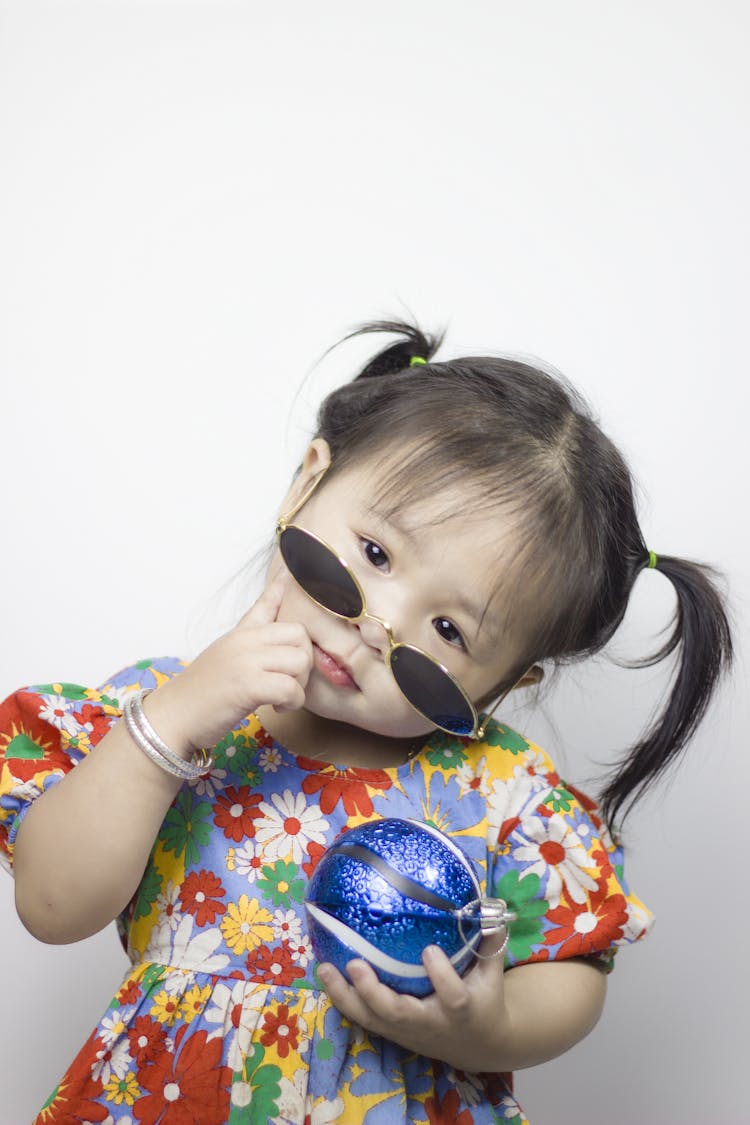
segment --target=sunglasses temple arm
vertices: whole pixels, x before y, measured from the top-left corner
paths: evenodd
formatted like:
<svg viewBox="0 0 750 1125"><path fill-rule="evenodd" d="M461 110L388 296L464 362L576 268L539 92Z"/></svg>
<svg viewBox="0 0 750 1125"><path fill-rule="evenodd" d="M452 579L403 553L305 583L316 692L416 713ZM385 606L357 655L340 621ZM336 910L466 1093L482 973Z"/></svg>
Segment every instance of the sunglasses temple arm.
<svg viewBox="0 0 750 1125"><path fill-rule="evenodd" d="M289 512L280 517L277 522L277 534L283 531L307 502L315 491L326 472L329 466L325 466L313 479L301 497Z"/></svg>
<svg viewBox="0 0 750 1125"><path fill-rule="evenodd" d="M488 724L504 701L522 682L527 677L534 667L534 665L532 665L522 673L515 682L502 693L495 702L491 710L485 714L481 722L478 726L475 739L480 741L484 736Z"/></svg>

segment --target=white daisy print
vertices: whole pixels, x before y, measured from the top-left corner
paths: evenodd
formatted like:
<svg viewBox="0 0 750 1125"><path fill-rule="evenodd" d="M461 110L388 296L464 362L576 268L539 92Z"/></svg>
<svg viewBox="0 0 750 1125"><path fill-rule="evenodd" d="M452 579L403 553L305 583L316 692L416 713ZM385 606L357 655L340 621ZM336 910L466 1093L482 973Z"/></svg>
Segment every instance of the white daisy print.
<svg viewBox="0 0 750 1125"><path fill-rule="evenodd" d="M180 884L175 885L170 880L164 889L158 897L156 903L157 916L172 930L176 930L183 918L183 914L179 907L179 900Z"/></svg>
<svg viewBox="0 0 750 1125"><path fill-rule="evenodd" d="M216 1025L216 1030L209 1033L208 1039L219 1037L228 1041L227 1063L234 1071L241 1071L247 1056L251 1051L251 1041L253 1033L257 1027L260 1013L267 1001L267 992L262 989L248 987L248 981L240 980L231 987L223 983L217 984L213 990L210 1004L203 1013L203 1018L207 1023Z"/></svg>
<svg viewBox="0 0 750 1125"><path fill-rule="evenodd" d="M131 1020L135 1011L135 1007L116 1009L112 1018L106 1017L103 1018L100 1025L100 1035L106 1047L111 1047L121 1036L126 1035L127 1027Z"/></svg>
<svg viewBox="0 0 750 1125"><path fill-rule="evenodd" d="M593 865L579 838L560 816L545 817L539 816L529 818L523 822L522 830L528 842L515 848L512 853L514 860L531 862L522 874L536 873L542 880L547 875L545 897L553 909L559 905L563 885L574 902L581 904L586 903L587 893L596 890L597 883L587 870Z"/></svg>
<svg viewBox="0 0 750 1125"><path fill-rule="evenodd" d="M216 949L223 944L221 931L217 928L203 929L193 936L194 917L187 915L174 935L171 962L171 967L191 969L197 972L206 973L217 972L227 967L230 961L229 955L215 953Z"/></svg>
<svg viewBox="0 0 750 1125"><path fill-rule="evenodd" d="M267 861L264 855L263 848L254 840L247 840L241 848L229 848L226 857L226 866L229 871L235 871L246 878L250 884L254 883L261 872L263 866Z"/></svg>
<svg viewBox="0 0 750 1125"><path fill-rule="evenodd" d="M531 748L525 752L519 762L514 768L514 776L519 780L524 774L543 778L547 777L551 768L551 764L543 752L536 748Z"/></svg>
<svg viewBox="0 0 750 1125"><path fill-rule="evenodd" d="M647 933L653 926L654 918L650 911L637 900L630 900L627 905L627 920L623 936L630 942L636 941Z"/></svg>
<svg viewBox="0 0 750 1125"><path fill-rule="evenodd" d="M486 798L490 791L490 775L486 765L486 756L482 756L474 766L469 762L463 763L456 771L455 775L457 779L461 796L464 796L472 792L476 792Z"/></svg>
<svg viewBox="0 0 750 1125"><path fill-rule="evenodd" d="M307 935L303 935L290 944L290 954L293 961L298 962L301 967L305 968L309 963L313 957L313 952L310 940Z"/></svg>
<svg viewBox="0 0 750 1125"><path fill-rule="evenodd" d="M277 1104L279 1115L270 1119L272 1125L285 1125L290 1121L305 1121L312 1125L334 1125L341 1120L345 1105L340 1097L330 1101L323 1097L314 1098L307 1093L309 1074L305 1067L294 1072L292 1079L283 1076L280 1081L281 1092Z"/></svg>
<svg viewBox="0 0 750 1125"><path fill-rule="evenodd" d="M45 703L39 712L39 716L48 723L70 734L75 734L79 724L70 711L70 701L59 695L46 695L41 697Z"/></svg>
<svg viewBox="0 0 750 1125"><path fill-rule="evenodd" d="M308 807L305 795L301 793L293 794L289 788L281 794L272 794L271 803L263 802L258 806L264 817L255 821L256 839L262 847L269 863L290 857L297 865L307 858L306 846L311 840L324 846L329 823L320 813L317 807Z"/></svg>
<svg viewBox="0 0 750 1125"><path fill-rule="evenodd" d="M202 775L189 783L192 790L199 796L212 801L218 792L224 788L224 783L227 776L227 771L221 768L214 766L207 773Z"/></svg>
<svg viewBox="0 0 750 1125"><path fill-rule="evenodd" d="M182 968L198 972L207 973L218 972L228 966L230 959L226 954L216 954L216 950L222 943L222 932L217 928L202 929L198 934L193 935L194 918L190 915L184 915L177 928L172 933L172 927L165 923L152 931L148 947L144 954L144 960L167 965L174 969ZM185 976L181 974L177 979L185 983Z"/></svg>
<svg viewBox="0 0 750 1125"><path fill-rule="evenodd" d="M102 1083L106 1085L114 1074L117 1079L123 1079L133 1063L129 1048L129 1042L127 1038L110 1047L105 1045L96 1054L97 1062L90 1068L93 1079L101 1079Z"/></svg>
<svg viewBox="0 0 750 1125"><path fill-rule="evenodd" d="M258 756L258 763L261 769L266 772L275 773L281 764L281 752L277 747L273 746L264 747Z"/></svg>
<svg viewBox="0 0 750 1125"><path fill-rule="evenodd" d="M302 921L293 910L282 910L280 909L274 912L272 924L277 938L281 940L288 940L293 946L299 943L302 932Z"/></svg>
<svg viewBox="0 0 750 1125"><path fill-rule="evenodd" d="M449 1068L447 1072L447 1079L451 1086L455 1087L461 1099L469 1106L478 1105L485 1095L485 1088L480 1076Z"/></svg>
<svg viewBox="0 0 750 1125"><path fill-rule="evenodd" d="M507 781L496 779L493 783L487 799L487 813L488 817L487 838L488 847L492 848L497 845L500 828L506 821L520 817L528 810L530 805L537 806L542 799L541 794L549 788L544 778L523 772L519 777Z"/></svg>

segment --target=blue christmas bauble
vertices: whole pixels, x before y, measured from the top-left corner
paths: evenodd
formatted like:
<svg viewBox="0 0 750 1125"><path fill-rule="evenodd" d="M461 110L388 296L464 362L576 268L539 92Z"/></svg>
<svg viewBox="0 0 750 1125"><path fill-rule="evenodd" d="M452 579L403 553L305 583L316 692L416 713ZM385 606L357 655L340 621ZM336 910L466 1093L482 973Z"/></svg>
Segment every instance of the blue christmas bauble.
<svg viewBox="0 0 750 1125"><path fill-rule="evenodd" d="M459 975L469 968L482 937L481 890L470 860L448 836L432 826L406 819L386 818L359 826L344 833L324 852L310 880L305 903L312 946L319 961L330 962L346 975L346 962L356 957L368 960L383 983L398 991L421 997L434 991L421 959L424 948L433 943L445 951Z"/></svg>

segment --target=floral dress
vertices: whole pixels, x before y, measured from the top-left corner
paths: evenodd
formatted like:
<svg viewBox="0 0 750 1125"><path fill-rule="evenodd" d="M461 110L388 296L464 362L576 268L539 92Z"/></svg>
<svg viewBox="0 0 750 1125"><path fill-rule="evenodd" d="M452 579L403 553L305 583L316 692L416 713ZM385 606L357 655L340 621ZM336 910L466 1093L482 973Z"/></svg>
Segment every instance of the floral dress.
<svg viewBox="0 0 750 1125"><path fill-rule="evenodd" d="M481 743L434 733L417 756L402 766L384 769L345 768L292 754L272 739L252 715L218 743L211 773L183 786L165 816L139 888L117 926L132 966L99 1022L35 1120L38 1124L94 1122L163 1125L242 1123L287 1125L430 1123L525 1123L509 1076L469 1074L402 1048L351 1023L334 1008L317 980L303 906L306 882L324 850L342 831L377 817L413 817L448 832L470 857L485 892L504 899L518 916L510 931L506 965L589 955L610 966L618 945L641 938L652 918L624 882L621 849L614 845L589 801L560 780L546 754L502 723L491 722ZM185 665L164 658L127 668L98 690L58 683L20 690L0 707L0 860L10 869L18 826L32 801L91 751L120 715L124 694L161 685Z"/></svg>

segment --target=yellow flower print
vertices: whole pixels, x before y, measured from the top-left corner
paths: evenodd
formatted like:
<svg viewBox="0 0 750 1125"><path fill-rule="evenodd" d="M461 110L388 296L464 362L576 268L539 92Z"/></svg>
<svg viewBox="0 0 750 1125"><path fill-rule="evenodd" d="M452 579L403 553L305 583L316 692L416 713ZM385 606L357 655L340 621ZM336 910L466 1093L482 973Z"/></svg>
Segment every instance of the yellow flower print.
<svg viewBox="0 0 750 1125"><path fill-rule="evenodd" d="M108 1101L119 1105L124 1103L131 1107L140 1094L140 1088L134 1072L128 1071L124 1078L119 1078L113 1073L110 1079L103 1087Z"/></svg>
<svg viewBox="0 0 750 1125"><path fill-rule="evenodd" d="M183 995L180 1007L180 1013L186 1022L190 1023L196 1016L202 1012L209 997L211 992L211 987L208 985L201 988L196 984Z"/></svg>
<svg viewBox="0 0 750 1125"><path fill-rule="evenodd" d="M240 955L251 952L263 942L273 940L272 914L260 906L257 899L250 900L244 893L237 903L229 904L220 924L225 941L233 953Z"/></svg>
<svg viewBox="0 0 750 1125"><path fill-rule="evenodd" d="M180 999L164 990L161 990L154 998L154 1002L149 1013L154 1019L163 1024L169 1026L173 1023L180 1013Z"/></svg>

